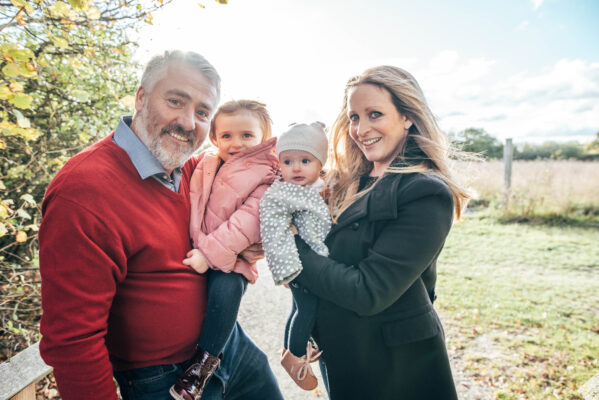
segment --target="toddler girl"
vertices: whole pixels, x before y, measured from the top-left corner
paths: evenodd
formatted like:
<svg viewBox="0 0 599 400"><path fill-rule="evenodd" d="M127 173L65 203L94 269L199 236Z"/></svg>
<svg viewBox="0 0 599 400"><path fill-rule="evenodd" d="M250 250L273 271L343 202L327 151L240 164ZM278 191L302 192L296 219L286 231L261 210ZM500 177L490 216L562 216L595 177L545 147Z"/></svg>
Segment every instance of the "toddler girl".
<svg viewBox="0 0 599 400"><path fill-rule="evenodd" d="M206 383L218 366L221 353L236 321L241 299L248 282L254 283L258 276L256 266L243 259L239 254L251 245L260 242L259 203L263 194L278 175L278 162L273 150L277 139L271 137L271 120L264 104L249 99L224 103L217 111L212 121L209 136L211 141L217 148L217 152L205 152L192 175L190 185L191 208L190 231L194 249L189 252L183 263L190 266L200 274L211 268L208 278L208 300L207 311L198 345L199 349L191 364L169 392L177 400L198 400Z"/></svg>
<svg viewBox="0 0 599 400"><path fill-rule="evenodd" d="M315 321L317 298L310 294L302 292L292 281L301 272L302 267L290 226L292 222L299 234L314 251L324 256L329 255L324 240L331 226L330 214L321 194L324 185L320 177L323 165L327 157L328 142L321 123L307 124L295 124L279 137L277 147L282 179L273 183L263 196L260 207L261 232L266 259L276 284L290 284L293 297L292 310L285 328L284 348L281 361L283 366L298 385L306 390L313 390L317 385L317 380L312 371L309 363L318 360L320 353L310 345L310 338Z"/></svg>

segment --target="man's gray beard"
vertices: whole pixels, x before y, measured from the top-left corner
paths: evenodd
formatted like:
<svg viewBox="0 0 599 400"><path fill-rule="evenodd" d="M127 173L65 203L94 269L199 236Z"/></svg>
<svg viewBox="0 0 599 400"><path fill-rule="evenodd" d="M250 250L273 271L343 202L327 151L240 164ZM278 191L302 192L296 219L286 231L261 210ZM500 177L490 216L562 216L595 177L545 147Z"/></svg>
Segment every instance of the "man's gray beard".
<svg viewBox="0 0 599 400"><path fill-rule="evenodd" d="M162 134L160 131L156 137L151 137L146 128L145 109L139 116L135 129L138 136L166 171L171 171L178 167L181 167L191 156L195 151L195 149L191 148L185 151L180 151L176 154L170 153L161 146L161 140Z"/></svg>

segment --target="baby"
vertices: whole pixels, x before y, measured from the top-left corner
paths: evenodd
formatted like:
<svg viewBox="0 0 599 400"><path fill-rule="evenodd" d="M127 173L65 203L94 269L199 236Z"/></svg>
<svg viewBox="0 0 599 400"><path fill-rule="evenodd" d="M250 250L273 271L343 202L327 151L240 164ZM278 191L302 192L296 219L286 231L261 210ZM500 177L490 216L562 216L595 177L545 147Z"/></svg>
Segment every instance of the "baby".
<svg viewBox="0 0 599 400"><path fill-rule="evenodd" d="M293 297L292 309L285 328L284 348L281 363L296 383L305 390L313 390L317 385L317 380L312 371L309 363L318 360L320 353L310 344L310 338L315 321L317 298L296 288L292 281L303 270L290 226L292 222L302 239L317 253L327 257L328 253L324 240L331 227L330 214L321 194L325 188L320 175L327 158L328 142L321 122L311 124L294 124L285 132L279 136L276 150L280 165L282 180L275 181L263 196L260 205L261 236L266 259L275 283L279 285L291 282L290 286Z"/></svg>

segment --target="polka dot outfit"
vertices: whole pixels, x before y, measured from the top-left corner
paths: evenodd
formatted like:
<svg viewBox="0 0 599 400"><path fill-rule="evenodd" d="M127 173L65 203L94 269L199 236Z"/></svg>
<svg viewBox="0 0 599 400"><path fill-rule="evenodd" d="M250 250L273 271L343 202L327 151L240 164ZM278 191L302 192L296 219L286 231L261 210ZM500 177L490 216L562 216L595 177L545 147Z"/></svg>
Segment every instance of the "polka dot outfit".
<svg viewBox="0 0 599 400"><path fill-rule="evenodd" d="M328 247L323 243L331 227L331 222L328 208L316 188L311 186L303 186L281 181L275 181L261 199L260 210L261 234L266 260L276 285L289 283L303 270L293 235L289 227L292 222L296 227L301 238L317 253L324 256L328 256Z"/></svg>

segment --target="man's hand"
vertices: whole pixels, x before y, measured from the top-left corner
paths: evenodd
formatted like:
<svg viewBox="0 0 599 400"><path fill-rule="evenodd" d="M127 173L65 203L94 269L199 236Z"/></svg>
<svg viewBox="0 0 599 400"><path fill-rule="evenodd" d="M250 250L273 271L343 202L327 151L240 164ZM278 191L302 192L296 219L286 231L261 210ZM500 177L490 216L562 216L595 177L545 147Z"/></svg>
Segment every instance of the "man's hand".
<svg viewBox="0 0 599 400"><path fill-rule="evenodd" d="M253 264L260 260L264 258L264 252L261 243L256 243L251 245L240 253L239 256L249 263Z"/></svg>
<svg viewBox="0 0 599 400"><path fill-rule="evenodd" d="M187 258L183 259L183 264L189 266L193 269L200 274L205 273L209 268L204 256L198 249L191 249L186 255Z"/></svg>

